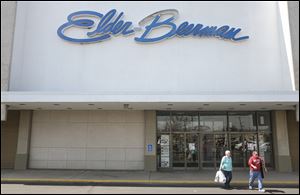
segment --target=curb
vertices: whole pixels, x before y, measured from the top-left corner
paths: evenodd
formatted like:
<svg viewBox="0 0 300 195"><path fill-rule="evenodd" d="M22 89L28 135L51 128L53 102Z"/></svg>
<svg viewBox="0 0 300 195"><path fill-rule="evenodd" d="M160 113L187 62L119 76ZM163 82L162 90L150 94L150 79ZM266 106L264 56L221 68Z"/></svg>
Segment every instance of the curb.
<svg viewBox="0 0 300 195"><path fill-rule="evenodd" d="M212 181L193 181L159 180L98 180L62 179L42 179L10 178L5 179L1 179L1 184L16 184L39 185L62 185L97 186L147 186L156 187L154 186L161 187L215 187L222 186L222 184L216 183ZM268 187L294 188L299 188L299 182L291 181L264 181L264 185ZM235 181L231 182L231 186L242 187L248 187L248 181Z"/></svg>

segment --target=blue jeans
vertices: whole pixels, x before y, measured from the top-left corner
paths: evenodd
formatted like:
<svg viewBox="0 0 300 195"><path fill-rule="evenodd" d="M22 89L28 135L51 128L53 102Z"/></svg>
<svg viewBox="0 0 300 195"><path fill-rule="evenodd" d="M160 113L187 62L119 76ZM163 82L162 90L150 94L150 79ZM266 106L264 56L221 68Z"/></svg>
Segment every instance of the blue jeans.
<svg viewBox="0 0 300 195"><path fill-rule="evenodd" d="M232 178L232 172L230 171L226 171L222 170L223 173L226 178L226 183L224 184L225 186L223 187L227 188L230 188L230 182Z"/></svg>
<svg viewBox="0 0 300 195"><path fill-rule="evenodd" d="M249 186L253 187L253 184L256 178L258 178L258 188L261 189L263 188L262 177L261 172L259 171L250 171Z"/></svg>

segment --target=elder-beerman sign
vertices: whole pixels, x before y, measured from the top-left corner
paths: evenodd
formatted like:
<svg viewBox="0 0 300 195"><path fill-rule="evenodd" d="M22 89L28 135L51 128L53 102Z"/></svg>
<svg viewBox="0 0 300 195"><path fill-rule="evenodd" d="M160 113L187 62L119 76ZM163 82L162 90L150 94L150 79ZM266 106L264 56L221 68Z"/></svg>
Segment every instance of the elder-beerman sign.
<svg viewBox="0 0 300 195"><path fill-rule="evenodd" d="M142 26L145 26L144 31L140 37L135 37L134 40L141 43L152 43L166 40L175 36L184 37L192 36L193 37L214 37L234 41L248 40L249 36L237 36L242 29L228 26L230 25L216 26L209 26L201 24L193 24L186 21L177 26L174 22L179 13L177 10L173 9L161 10L150 15L141 20L138 27L134 27L132 22L122 20L124 13L122 12L117 15L117 10L113 9L104 14L93 11L80 11L72 13L67 17L67 22L63 24L58 28L57 33L59 37L67 41L77 43L90 43L106 41L114 36L120 35L126 36L131 35L138 31L142 31ZM99 21L96 27L93 31L87 32L85 37L80 38L76 38L66 35L67 29L74 28L82 28L91 29L96 26L94 20L90 19L83 19L88 17L96 17ZM169 29L167 33L154 37L150 37L151 31L161 28L163 27L168 27ZM166 19L162 19L162 15L170 15Z"/></svg>

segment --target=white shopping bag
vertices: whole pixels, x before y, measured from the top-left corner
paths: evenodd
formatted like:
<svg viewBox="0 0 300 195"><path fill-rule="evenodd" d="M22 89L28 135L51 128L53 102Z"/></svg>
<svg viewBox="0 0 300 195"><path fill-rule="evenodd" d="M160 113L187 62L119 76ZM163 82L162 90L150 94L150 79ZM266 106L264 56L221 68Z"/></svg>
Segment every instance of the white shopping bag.
<svg viewBox="0 0 300 195"><path fill-rule="evenodd" d="M218 170L216 174L215 179L214 181L218 183L226 183L226 178L222 171L220 170Z"/></svg>

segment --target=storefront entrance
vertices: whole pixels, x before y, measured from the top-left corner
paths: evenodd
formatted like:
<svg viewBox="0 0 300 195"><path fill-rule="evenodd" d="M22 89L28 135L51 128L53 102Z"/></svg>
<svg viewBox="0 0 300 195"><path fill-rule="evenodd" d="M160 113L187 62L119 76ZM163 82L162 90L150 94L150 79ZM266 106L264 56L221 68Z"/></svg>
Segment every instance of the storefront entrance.
<svg viewBox="0 0 300 195"><path fill-rule="evenodd" d="M234 167L247 168L247 162L253 150L259 151L260 155L264 157L268 167L273 167L273 160L272 145L270 119L269 112L208 112L204 113L196 112L160 112L157 116L157 122L158 138L157 153L158 167L163 169L184 170L189 170L211 168L218 169L222 158L226 150L230 150L232 154L233 164Z"/></svg>
<svg viewBox="0 0 300 195"><path fill-rule="evenodd" d="M172 136L172 164L174 169L197 169L207 167L215 167L219 166L219 160L223 155L227 146L227 139L225 134L211 134L189 133L174 133Z"/></svg>
<svg viewBox="0 0 300 195"><path fill-rule="evenodd" d="M172 152L173 160L172 165L173 163L173 168L181 169L194 168L198 168L199 166L199 135L194 133L174 133L172 136Z"/></svg>
<svg viewBox="0 0 300 195"><path fill-rule="evenodd" d="M200 168L211 167L218 167L220 162L219 161L222 157L226 149L228 149L227 140L227 138L225 134L204 134L202 135L201 136L201 159L202 159Z"/></svg>

